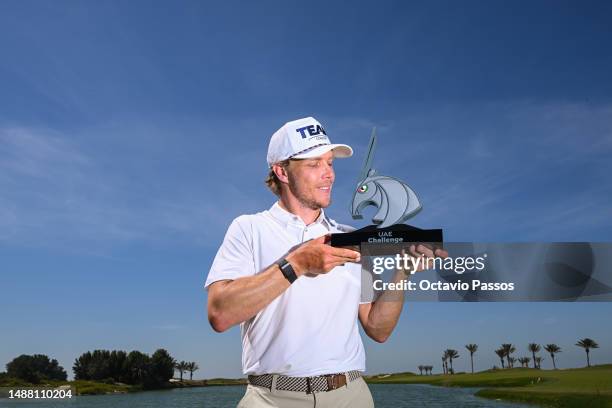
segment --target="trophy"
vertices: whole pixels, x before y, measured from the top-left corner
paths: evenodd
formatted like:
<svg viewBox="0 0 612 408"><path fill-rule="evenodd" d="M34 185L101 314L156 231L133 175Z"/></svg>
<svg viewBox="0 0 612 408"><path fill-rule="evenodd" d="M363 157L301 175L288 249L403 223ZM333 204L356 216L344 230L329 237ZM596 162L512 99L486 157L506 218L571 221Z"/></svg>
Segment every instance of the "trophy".
<svg viewBox="0 0 612 408"><path fill-rule="evenodd" d="M374 128L370 140L368 151L352 201L350 211L353 219L363 219L362 210L369 206L375 206L378 210L372 219L373 224L351 232L331 234L330 244L335 247L366 246L373 252L385 254L393 254L398 252L396 243L404 247L406 243L429 243L438 247L443 241L443 234L441 229L421 229L403 223L418 213L422 207L414 191L406 184L395 178L377 174L372 165L373 157L376 144L376 128Z"/></svg>

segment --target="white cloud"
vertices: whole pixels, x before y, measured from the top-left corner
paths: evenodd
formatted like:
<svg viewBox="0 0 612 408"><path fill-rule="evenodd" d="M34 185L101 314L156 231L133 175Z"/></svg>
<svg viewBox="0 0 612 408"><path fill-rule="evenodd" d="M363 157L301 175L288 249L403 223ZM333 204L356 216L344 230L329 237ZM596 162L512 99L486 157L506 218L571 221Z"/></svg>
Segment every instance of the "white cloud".
<svg viewBox="0 0 612 408"><path fill-rule="evenodd" d="M5 127L0 129L0 238L5 244L28 246L57 246L77 252L105 252L108 248L129 242L164 243L172 242L193 245L217 245L233 213L237 216L248 201L257 201L241 190L233 187L213 172L209 172L206 160L199 162L197 153L187 159L203 176L194 175L187 180L179 175L161 180L167 171L182 164L176 157L164 158L163 154L170 154L165 146L174 136L171 131L158 130L158 134L153 137L146 131L137 132L132 128L122 130L130 135L130 144L121 144L120 130L113 135L112 149L118 149L110 154L96 151L99 146L80 146L76 140L94 140L91 134L72 135L38 129ZM208 145L208 152L203 148L201 153L208 153L216 147ZM186 153L195 146L185 146ZM167 166L160 169L160 159Z"/></svg>
<svg viewBox="0 0 612 408"><path fill-rule="evenodd" d="M281 124L270 118L258 120L183 120L180 125L166 126L155 123L111 123L70 133L25 127L0 127L0 239L4 244L34 246L59 246L75 251L106 252L108 248L132 242L217 247L232 217L265 209L275 200L263 184L268 134ZM463 239L552 239L557 235L569 239L573 230L586 233L610 224L609 189L604 177L611 170L612 107L559 104L540 105L515 103L466 106L414 113L398 119L321 118L334 141L347 142L356 149L355 158L338 165L344 175L338 179L331 215L344 210L339 199L351 192L363 159L372 125L379 127L379 142L374 165L383 174L399 177L413 187L423 202L424 209L411 223L417 225L442 226Z"/></svg>

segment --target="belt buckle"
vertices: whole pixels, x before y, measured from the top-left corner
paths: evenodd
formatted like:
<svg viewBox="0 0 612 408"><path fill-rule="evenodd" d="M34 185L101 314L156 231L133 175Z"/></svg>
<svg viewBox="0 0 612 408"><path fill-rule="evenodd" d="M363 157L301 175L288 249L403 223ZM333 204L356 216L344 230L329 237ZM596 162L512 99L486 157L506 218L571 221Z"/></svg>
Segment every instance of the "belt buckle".
<svg viewBox="0 0 612 408"><path fill-rule="evenodd" d="M329 375L325 375L327 382L328 390L326 391L331 391L339 388L344 385L346 385L346 376L345 379L345 383L341 385L340 377L341 379L342 374L327 374Z"/></svg>

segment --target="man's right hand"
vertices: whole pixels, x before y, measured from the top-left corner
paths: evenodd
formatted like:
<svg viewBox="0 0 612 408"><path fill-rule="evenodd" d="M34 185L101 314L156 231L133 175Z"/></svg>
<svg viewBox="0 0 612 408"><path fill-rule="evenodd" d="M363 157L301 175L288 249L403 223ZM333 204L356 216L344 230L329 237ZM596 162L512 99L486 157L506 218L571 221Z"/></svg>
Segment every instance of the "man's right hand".
<svg viewBox="0 0 612 408"><path fill-rule="evenodd" d="M306 274L324 274L336 267L344 264L347 262L360 262L360 253L349 249L333 247L326 243L329 239L329 235L325 235L318 238L310 240L291 251L286 257L287 260L292 266L298 276Z"/></svg>

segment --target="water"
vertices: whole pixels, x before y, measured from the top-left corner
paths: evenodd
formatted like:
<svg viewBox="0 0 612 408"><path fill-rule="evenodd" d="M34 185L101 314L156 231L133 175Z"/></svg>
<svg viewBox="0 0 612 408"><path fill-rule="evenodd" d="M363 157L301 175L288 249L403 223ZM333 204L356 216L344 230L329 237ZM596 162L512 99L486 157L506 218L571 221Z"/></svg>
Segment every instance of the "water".
<svg viewBox="0 0 612 408"><path fill-rule="evenodd" d="M485 407L504 408L533 407L533 405L520 404L503 402L477 397L473 394L480 388L460 388L456 387L452 388L436 386L415 384L370 384L369 386L375 402L376 408L406 408L410 407L437 408L450 408L461 407L478 408Z"/></svg>
<svg viewBox="0 0 612 408"><path fill-rule="evenodd" d="M156 391L125 394L75 397L71 400L47 401L24 401L0 399L0 407L21 408L174 408L235 408L245 391L245 386L219 386ZM424 385L402 384L369 384L377 408L401 408L405 407L448 408L462 407L477 408L485 407L506 408L528 407L528 405L507 403L480 398L473 395L477 388L450 388Z"/></svg>

